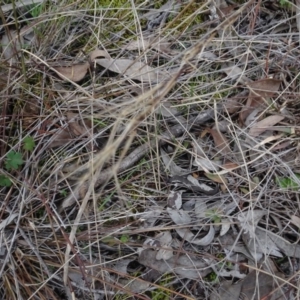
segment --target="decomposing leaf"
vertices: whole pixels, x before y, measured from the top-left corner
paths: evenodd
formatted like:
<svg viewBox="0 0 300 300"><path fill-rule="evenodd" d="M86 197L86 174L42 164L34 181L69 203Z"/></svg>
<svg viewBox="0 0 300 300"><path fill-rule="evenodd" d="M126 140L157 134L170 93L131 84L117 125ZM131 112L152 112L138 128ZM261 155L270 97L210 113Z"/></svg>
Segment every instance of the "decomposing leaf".
<svg viewBox="0 0 300 300"><path fill-rule="evenodd" d="M222 163L218 161L213 161L207 158L207 156L200 145L196 142L192 142L193 147L194 151L194 160L193 165L198 167L199 170L203 170L206 172L213 171L215 172L219 170L219 165Z"/></svg>
<svg viewBox="0 0 300 300"><path fill-rule="evenodd" d="M159 241L161 246L157 253L156 258L158 260L167 260L173 257L173 249L171 246L172 240L172 236L170 232L169 231L165 231L155 236L155 239Z"/></svg>
<svg viewBox="0 0 300 300"><path fill-rule="evenodd" d="M273 115L268 117L258 122L251 127L249 131L249 135L250 135L253 137L255 137L259 135L265 131L270 129L268 128L278 123L284 119L284 116L277 115Z"/></svg>
<svg viewBox="0 0 300 300"><path fill-rule="evenodd" d="M271 274L267 274L264 272L258 270L251 272L245 277L237 283L233 283L229 281L223 282L217 292L213 292L209 300L237 300L242 298L245 299L259 300L264 299L271 299L270 296L272 295L277 286L283 282L278 282L278 277L283 277L281 273L276 272L276 277ZM276 298L271 298L274 299L285 299L284 292L283 288L280 288ZM283 296L284 298L280 298Z"/></svg>
<svg viewBox="0 0 300 300"><path fill-rule="evenodd" d="M157 70L139 61L135 61L130 59L110 59L107 58L103 59L96 59L95 62L105 68L113 72L121 74L127 77L125 78L138 80L142 82L159 82L163 81L167 79L167 75L161 70Z"/></svg>
<svg viewBox="0 0 300 300"><path fill-rule="evenodd" d="M77 118L77 115L73 113L69 112L67 114L67 118L69 122L67 127L63 127L63 128L56 131L53 136L51 141L50 148L61 146L66 144L75 140L75 137L86 137L90 135L89 129L90 130L88 121L84 120L82 124L80 122Z"/></svg>
<svg viewBox="0 0 300 300"><path fill-rule="evenodd" d="M241 99L239 99L238 94L237 96L230 98L225 98L224 101L224 106L227 112L230 114L236 113L240 108L241 110L242 105L241 103Z"/></svg>
<svg viewBox="0 0 300 300"><path fill-rule="evenodd" d="M203 260L199 259L199 257L188 254L189 255L184 254L177 256L172 257L167 260L159 260L161 261L156 260L156 250L146 249L141 252L139 258L139 263L143 265L158 271L163 274L168 273L174 273L180 276L180 277L192 279L197 279L205 277L205 276L212 271L208 268L207 263Z"/></svg>
<svg viewBox="0 0 300 300"><path fill-rule="evenodd" d="M213 240L215 235L215 231L213 226L210 226L209 232L202 238L199 238L195 235L187 228L176 228L176 231L181 238L191 243L201 246L206 246L210 244ZM191 223L191 218L188 212L181 210L175 210L168 207L167 210L173 222L178 225L187 225Z"/></svg>
<svg viewBox="0 0 300 300"><path fill-rule="evenodd" d="M272 78L264 78L266 79L262 79L249 83L248 85L249 89L257 94L261 97L266 99L267 98L273 97L279 89L281 82L281 80L279 80ZM252 94L252 96L256 96L254 95Z"/></svg>
<svg viewBox="0 0 300 300"><path fill-rule="evenodd" d="M237 82L243 83L244 84L252 81L244 75L244 70L237 66L232 63L227 63L226 65L225 63L225 68L222 69L227 75L230 79L237 80Z"/></svg>
<svg viewBox="0 0 300 300"><path fill-rule="evenodd" d="M230 219L224 218L221 219L221 225L222 223L221 227L220 236L222 236L226 234L230 229L231 224L229 220Z"/></svg>
<svg viewBox="0 0 300 300"><path fill-rule="evenodd" d="M153 238L147 238L143 244L143 247L147 249L151 248L158 251L156 257L157 260L166 259L164 260L171 258L173 255L173 250L171 246L172 240L172 236L170 232L169 231L165 231L163 232L158 234Z"/></svg>
<svg viewBox="0 0 300 300"><path fill-rule="evenodd" d="M212 195L217 193L218 191L218 187L213 187L208 185L204 183L200 183L197 179L190 175L186 177L188 178L187 179L191 184L191 188L196 191L198 191L204 193L208 195Z"/></svg>
<svg viewBox="0 0 300 300"><path fill-rule="evenodd" d="M228 140L227 139L219 130L213 129L209 129L209 131L212 136L213 137L216 148L219 150L221 154L226 155L230 154L232 152L229 146Z"/></svg>
<svg viewBox="0 0 300 300"><path fill-rule="evenodd" d="M197 218L198 219L200 220L206 217L206 211L208 210L208 206L207 206L206 202L198 201L196 201L194 207L194 212Z"/></svg>
<svg viewBox="0 0 300 300"><path fill-rule="evenodd" d="M212 300L239 300L239 298L242 286L242 281L237 282L239 283L233 284L229 281L224 281L221 285L218 291L213 291L209 299Z"/></svg>
<svg viewBox="0 0 300 300"><path fill-rule="evenodd" d="M277 285L281 283L278 283L278 279L271 275L267 274L264 272L256 271L252 271L243 279L241 293L244 295L245 299L259 300L264 299L269 299L268 295L271 295L271 292L275 290L276 286ZM283 292L282 290L281 296L283 296ZM277 274L277 278L278 276L280 274Z"/></svg>
<svg viewBox="0 0 300 300"><path fill-rule="evenodd" d="M71 66L61 67L54 67L54 68L57 72L57 73L64 81L66 78L72 81L77 82L83 79L85 76L90 66L91 65L87 62L86 62L82 64L75 64Z"/></svg>
<svg viewBox="0 0 300 300"><path fill-rule="evenodd" d="M240 225L242 228L244 232L249 233L251 238L255 238L255 230L258 224L258 223L261 219L261 218L267 214L267 211L263 210L257 210L251 210L244 212L240 212L237 217Z"/></svg>
<svg viewBox="0 0 300 300"><path fill-rule="evenodd" d="M161 157L166 168L166 170L169 170L171 176L179 176L184 175L190 173L189 171L178 166L169 156L161 147Z"/></svg>
<svg viewBox="0 0 300 300"><path fill-rule="evenodd" d="M265 108L267 103L265 101L269 98L274 96L279 89L281 82L282 81L271 78L265 78L267 79L263 79L252 82L248 84L250 91L245 108L240 112L239 118L242 123L245 123L245 121L251 112L255 109L257 109L257 111L261 111Z"/></svg>
<svg viewBox="0 0 300 300"><path fill-rule="evenodd" d="M188 212L181 210L175 210L168 207L167 206L167 210L171 218L175 224L180 225L186 225L191 223L191 218Z"/></svg>
<svg viewBox="0 0 300 300"><path fill-rule="evenodd" d="M298 244L293 244L288 241L282 237L270 231L267 231L268 237L273 241L280 250L283 253L287 256L291 257L300 258L300 245ZM266 231L265 229L260 228L261 231Z"/></svg>
<svg viewBox="0 0 300 300"><path fill-rule="evenodd" d="M155 207L153 208L149 208L148 211L144 212L141 217L142 227L146 228L151 227L153 227L158 218L162 213L165 210L161 207Z"/></svg>
<svg viewBox="0 0 300 300"><path fill-rule="evenodd" d="M261 254L266 255L272 255L278 257L283 257L283 256L276 244L270 237L269 235L269 231L265 231L257 227L255 231L255 238L248 238L248 235L244 234L243 235L243 240L245 243L252 256L258 260L261 256Z"/></svg>
<svg viewBox="0 0 300 300"><path fill-rule="evenodd" d="M168 197L167 201L168 207L175 209L180 209L182 205L182 191L171 191Z"/></svg>

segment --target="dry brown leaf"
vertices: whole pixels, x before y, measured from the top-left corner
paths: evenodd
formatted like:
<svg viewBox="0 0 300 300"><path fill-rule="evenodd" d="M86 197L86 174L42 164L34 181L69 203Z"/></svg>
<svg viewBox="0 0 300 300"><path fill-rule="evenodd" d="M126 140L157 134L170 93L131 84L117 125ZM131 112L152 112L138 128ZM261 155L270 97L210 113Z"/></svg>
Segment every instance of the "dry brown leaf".
<svg viewBox="0 0 300 300"><path fill-rule="evenodd" d="M218 290L218 292L215 291L211 294L210 299L211 300L238 300L240 295L242 285L242 281L237 282L239 283L233 284L229 281L224 281L226 282L223 282Z"/></svg>
<svg viewBox="0 0 300 300"><path fill-rule="evenodd" d="M87 131L91 128L88 126L88 122L85 122L85 119L84 121L84 125L78 124L80 123L76 120L75 119L77 116L78 115L70 112L67 113L67 118L69 122L70 130L75 134L73 135L80 136L88 135L89 132Z"/></svg>
<svg viewBox="0 0 300 300"><path fill-rule="evenodd" d="M87 62L83 64L75 64L71 66L63 67L54 67L54 68L59 76L60 77L64 80L67 78L68 79L72 81L77 82L83 79L87 72L90 66L91 65Z"/></svg>
<svg viewBox="0 0 300 300"><path fill-rule="evenodd" d="M51 142L50 148L66 145L68 143L74 140L75 137L82 136L88 136L89 133L88 130L89 129L88 122L85 122L85 125L83 125L79 124L77 120L73 119L78 115L69 112L68 114L67 112L67 118L69 122L67 127L63 128L53 135L52 140L52 144Z"/></svg>
<svg viewBox="0 0 300 300"><path fill-rule="evenodd" d="M272 78L267 78L259 80L249 83L248 86L249 87L251 92L252 92L252 90L259 96L263 98L269 98L275 96L279 89L281 82L281 80L279 80ZM254 94L253 94L253 96L258 96Z"/></svg>
<svg viewBox="0 0 300 300"><path fill-rule="evenodd" d="M245 123L245 121L249 114L255 109L259 111L263 110L266 106L267 103L265 101L269 98L274 96L279 89L281 82L281 81L276 79L270 78L265 78L267 79L263 79L252 82L247 85L250 91L245 108L240 112L239 118L242 123Z"/></svg>
<svg viewBox="0 0 300 300"><path fill-rule="evenodd" d="M232 114L236 112L242 107L241 101L237 96L232 98L227 98L223 101L225 101L224 106L226 110L227 110L229 114Z"/></svg>
<svg viewBox="0 0 300 300"><path fill-rule="evenodd" d="M249 131L249 135L250 135L253 137L255 137L261 134L267 130L269 130L270 127L278 123L284 119L286 117L278 115L277 115L273 115L268 117L258 122L251 127Z"/></svg>
<svg viewBox="0 0 300 300"><path fill-rule="evenodd" d="M91 63L92 61L93 63L95 59L100 57L104 57L110 59L110 55L104 50L96 49L92 51L89 56L90 56Z"/></svg>
<svg viewBox="0 0 300 300"><path fill-rule="evenodd" d="M230 162L226 162L226 163L222 165L222 168L230 170L231 169L235 169L239 167L239 164Z"/></svg>
<svg viewBox="0 0 300 300"><path fill-rule="evenodd" d="M269 299L269 297L268 297L274 289L275 283L277 280L271 275L266 274L262 272L257 273L256 271L252 271L244 278L242 288L240 292L244 294L246 299L260 300L261 299Z"/></svg>
<svg viewBox="0 0 300 300"><path fill-rule="evenodd" d="M215 143L216 148L224 155L227 155L231 153L232 152L229 146L229 144L225 136L219 131L215 129L209 129L209 131L213 138Z"/></svg>
<svg viewBox="0 0 300 300"><path fill-rule="evenodd" d="M160 70L156 70L149 66L141 62L128 59L96 59L95 62L105 68L109 70L123 75L128 78L138 80L142 82L157 82L165 80L168 77Z"/></svg>
<svg viewBox="0 0 300 300"><path fill-rule="evenodd" d="M52 148L61 146L65 145L73 140L73 137L69 129L67 128L63 128L65 129L60 130L54 134L52 138L51 143L49 146L49 148Z"/></svg>

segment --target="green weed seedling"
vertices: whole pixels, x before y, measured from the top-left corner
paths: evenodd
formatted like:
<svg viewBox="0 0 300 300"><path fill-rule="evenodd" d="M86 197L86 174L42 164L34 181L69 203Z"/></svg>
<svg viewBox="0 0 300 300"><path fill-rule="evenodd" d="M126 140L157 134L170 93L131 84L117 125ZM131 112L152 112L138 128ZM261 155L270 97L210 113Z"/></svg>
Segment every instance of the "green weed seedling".
<svg viewBox="0 0 300 300"><path fill-rule="evenodd" d="M300 187L299 185L293 178L289 177L276 177L276 182L279 186L281 189L288 190L292 190L297 191ZM295 173L294 175L300 180L300 174Z"/></svg>
<svg viewBox="0 0 300 300"><path fill-rule="evenodd" d="M23 154L21 152L17 152L12 150L13 151L8 152L5 159L4 167L6 171L11 172L20 169L24 162L23 158ZM34 140L31 136L27 136L24 140L23 149L28 152L33 151L35 147L35 144ZM4 175L0 175L0 186L5 187L9 187L13 184L11 180L8 176Z"/></svg>

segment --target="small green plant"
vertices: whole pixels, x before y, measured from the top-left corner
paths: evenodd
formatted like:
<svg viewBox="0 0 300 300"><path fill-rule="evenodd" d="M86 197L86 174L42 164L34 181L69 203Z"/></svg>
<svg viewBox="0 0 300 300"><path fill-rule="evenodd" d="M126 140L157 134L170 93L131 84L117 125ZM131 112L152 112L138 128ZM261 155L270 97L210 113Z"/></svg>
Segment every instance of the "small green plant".
<svg viewBox="0 0 300 300"><path fill-rule="evenodd" d="M35 147L35 142L33 138L34 137L28 136L24 139L24 143L23 148L25 151L33 151L33 150Z"/></svg>
<svg viewBox="0 0 300 300"><path fill-rule="evenodd" d="M212 272L208 274L204 279L209 282L212 283L216 283L218 280L218 275L214 272Z"/></svg>
<svg viewBox="0 0 300 300"><path fill-rule="evenodd" d="M289 1L285 0L279 0L279 3L282 8L290 8L291 7L291 3Z"/></svg>
<svg viewBox="0 0 300 300"><path fill-rule="evenodd" d="M5 187L10 187L12 184L11 180L7 177L4 175L0 175L0 186Z"/></svg>
<svg viewBox="0 0 300 300"><path fill-rule="evenodd" d="M12 150L12 151L8 152L5 160L4 167L7 171L11 171L18 170L24 162L22 153L18 152ZM33 151L35 144L34 140L31 136L27 136L24 140L23 150L27 151ZM10 178L5 175L0 175L0 186L5 187L10 187L12 184Z"/></svg>
<svg viewBox="0 0 300 300"><path fill-rule="evenodd" d="M299 185L293 178L289 177L276 177L276 182L279 186L281 189L285 189L294 190L294 191L299 189L300 186ZM300 174L295 173L294 175L300 180Z"/></svg>
<svg viewBox="0 0 300 300"><path fill-rule="evenodd" d="M165 290L161 289L157 289L151 292L151 299L156 300L165 300L170 299L171 293L171 291L169 292ZM166 285L172 281L172 276L171 274L167 274L163 276L161 282L160 280L160 285L165 287Z"/></svg>
<svg viewBox="0 0 300 300"><path fill-rule="evenodd" d="M210 209L205 212L207 213L205 213L208 218L211 218L214 223L219 223L221 222L221 218L220 213L217 209Z"/></svg>
<svg viewBox="0 0 300 300"><path fill-rule="evenodd" d="M123 234L120 239L121 242L123 243L127 243L129 240L129 235L127 235Z"/></svg>
<svg viewBox="0 0 300 300"><path fill-rule="evenodd" d="M35 5L30 11L31 15L35 18L39 17L41 15L43 8L43 4L37 4L39 5Z"/></svg>
<svg viewBox="0 0 300 300"><path fill-rule="evenodd" d="M23 163L22 155L20 152L10 151L7 155L5 163L5 166L6 170L10 171L11 170L17 170Z"/></svg>

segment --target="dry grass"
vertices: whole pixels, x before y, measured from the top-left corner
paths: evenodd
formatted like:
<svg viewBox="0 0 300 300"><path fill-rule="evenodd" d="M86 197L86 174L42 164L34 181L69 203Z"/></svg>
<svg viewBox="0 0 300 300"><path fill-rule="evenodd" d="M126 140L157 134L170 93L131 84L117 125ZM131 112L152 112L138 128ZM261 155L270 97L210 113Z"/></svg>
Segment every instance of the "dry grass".
<svg viewBox="0 0 300 300"><path fill-rule="evenodd" d="M1 145L0 168L0 299L196 299L224 299L229 281L241 283L242 294L259 299L299 299L299 186L299 64L299 38L294 5L287 3L252 2L237 3L220 11L208 2L192 1L173 1L176 5L163 10L173 12L162 20L161 25L149 30L150 22L144 16L167 3L159 0L154 7L147 1L81 1L61 0L55 5L46 0L42 6L28 6L0 12L0 37L7 36L9 41L2 45L0 60L0 127ZM197 178L220 189L216 195L206 195L181 184L183 207L176 207L184 214L189 214L190 222L175 222L167 199L172 190L177 190L169 178L175 175L173 162ZM138 80L131 74L111 71L100 66L89 54L96 49L103 49L114 59L131 59L133 63L143 62L155 70L158 80ZM57 68L88 63L88 67L79 82L58 74ZM257 237L255 218L261 229L283 238L289 245L287 249L279 245L277 253L266 235L262 240ZM159 240L158 233L170 233L171 241L154 249L144 244L151 238ZM21 155L23 161L13 168L8 162L10 153ZM215 232L209 244L196 244L213 227ZM258 123L271 116L282 116L278 122ZM269 282L269 288L255 293L261 282ZM171 166L162 159L162 149L168 154ZM194 165L195 158L201 159L202 169ZM219 166L210 171L205 161ZM35 40L25 43L31 31ZM160 248L163 260L154 258ZM134 49L132 42L144 40ZM228 223L228 234L221 235ZM255 232L253 239L244 232ZM203 150L195 151L194 142ZM195 235L188 240L188 231Z"/></svg>

